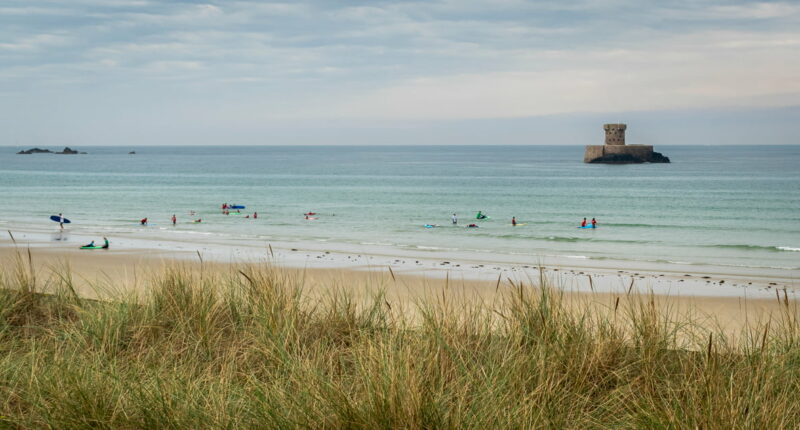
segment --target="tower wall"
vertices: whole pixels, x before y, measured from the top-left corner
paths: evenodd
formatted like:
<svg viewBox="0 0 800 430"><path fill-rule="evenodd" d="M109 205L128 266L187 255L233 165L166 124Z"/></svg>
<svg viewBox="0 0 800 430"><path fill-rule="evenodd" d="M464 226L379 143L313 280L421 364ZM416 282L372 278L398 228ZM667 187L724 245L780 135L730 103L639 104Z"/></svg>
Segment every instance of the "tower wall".
<svg viewBox="0 0 800 430"><path fill-rule="evenodd" d="M625 145L625 131L627 127L626 124L604 124L605 136L605 145Z"/></svg>

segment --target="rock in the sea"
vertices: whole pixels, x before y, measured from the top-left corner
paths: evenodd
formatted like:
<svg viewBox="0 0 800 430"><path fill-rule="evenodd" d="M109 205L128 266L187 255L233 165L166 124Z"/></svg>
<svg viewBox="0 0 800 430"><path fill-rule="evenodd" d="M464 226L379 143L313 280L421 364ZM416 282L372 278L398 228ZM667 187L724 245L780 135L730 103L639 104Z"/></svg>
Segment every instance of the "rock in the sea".
<svg viewBox="0 0 800 430"><path fill-rule="evenodd" d="M17 154L25 154L44 153L51 153L53 152L47 149L33 148L32 149L19 151Z"/></svg>
<svg viewBox="0 0 800 430"><path fill-rule="evenodd" d="M665 156L662 154L658 152L653 152L649 161L651 163L670 163L670 161L669 157Z"/></svg>
<svg viewBox="0 0 800 430"><path fill-rule="evenodd" d="M135 151L131 151L127 154L132 155L136 154L136 153Z"/></svg>
<svg viewBox="0 0 800 430"><path fill-rule="evenodd" d="M68 147L65 147L61 152L57 152L57 154L79 154L79 152Z"/></svg>
<svg viewBox="0 0 800 430"><path fill-rule="evenodd" d="M629 154L607 154L590 160L588 163L620 164L639 163L645 162L642 158Z"/></svg>
<svg viewBox="0 0 800 430"><path fill-rule="evenodd" d="M638 155L623 153L615 153L603 155L597 158L592 159L587 163L623 164L642 163L670 163L669 158L658 152L653 152L649 154Z"/></svg>

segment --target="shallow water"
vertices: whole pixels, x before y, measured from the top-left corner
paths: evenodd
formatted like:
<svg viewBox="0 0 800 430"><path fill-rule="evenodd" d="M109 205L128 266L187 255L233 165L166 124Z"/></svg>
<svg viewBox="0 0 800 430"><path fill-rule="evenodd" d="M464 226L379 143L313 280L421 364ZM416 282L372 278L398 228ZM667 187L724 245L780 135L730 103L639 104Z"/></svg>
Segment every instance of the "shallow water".
<svg viewBox="0 0 800 430"><path fill-rule="evenodd" d="M47 217L62 212L73 221L72 229L88 228L110 234L179 235L200 240L207 236L288 241L323 241L359 245L378 245L424 251L441 250L529 256L556 255L584 259L606 259L800 269L800 146L668 146L657 148L672 159L673 164L637 165L583 165L583 147L568 146L312 147L84 147L89 155L15 154L20 148L0 147L0 228L57 229ZM259 212L257 221L241 215L221 215L219 208L223 202L247 205L246 213ZM576 228L583 217L597 217L599 229ZM304 220L303 212L317 211L319 220ZM478 222L473 218L480 209L492 218ZM174 229L168 220L174 212L180 220ZM151 226L140 228L138 220L148 216ZM459 226L451 226L450 215L459 215ZM512 215L525 226L511 227ZM441 228L424 228L423 224L439 224ZM203 218L203 224L188 223L195 218ZM463 228L474 221L479 229Z"/></svg>

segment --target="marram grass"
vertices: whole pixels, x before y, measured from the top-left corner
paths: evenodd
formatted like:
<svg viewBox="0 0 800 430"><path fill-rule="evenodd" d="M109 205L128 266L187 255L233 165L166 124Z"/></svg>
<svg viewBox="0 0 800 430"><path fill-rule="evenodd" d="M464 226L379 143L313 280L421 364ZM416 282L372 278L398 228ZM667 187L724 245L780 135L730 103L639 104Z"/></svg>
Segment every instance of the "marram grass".
<svg viewBox="0 0 800 430"><path fill-rule="evenodd" d="M315 285L316 290L330 289L321 297L308 294L306 281L295 272L268 266L249 266L210 273L178 267L167 268L148 281L144 297L121 296L107 302L82 299L75 294L68 267L55 270L55 276L39 280L25 255L15 263L4 264L0 282L0 427L7 428L428 428L477 429L500 428L616 428L759 429L800 428L800 356L797 306L786 298L781 315L747 328L735 342L683 316L654 305L651 298L628 299L609 309L567 307L560 292L545 285L513 285L495 302L456 303L444 297L418 302L413 312L391 303L376 285L373 298L358 301L341 286Z"/></svg>

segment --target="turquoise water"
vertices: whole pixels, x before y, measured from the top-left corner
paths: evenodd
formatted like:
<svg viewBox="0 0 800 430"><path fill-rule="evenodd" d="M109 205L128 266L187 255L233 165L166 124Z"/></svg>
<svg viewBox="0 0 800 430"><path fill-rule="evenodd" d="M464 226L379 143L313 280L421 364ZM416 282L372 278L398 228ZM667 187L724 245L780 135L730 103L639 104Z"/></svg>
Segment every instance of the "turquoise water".
<svg viewBox="0 0 800 430"><path fill-rule="evenodd" d="M235 238L387 245L406 249L470 251L495 254L546 255L752 267L799 268L800 255L800 146L673 146L658 148L673 160L672 164L640 165L583 165L583 148L571 146L309 147L86 147L87 155L15 154L20 148L0 147L0 228L54 229L48 216L62 212L73 221L72 227L135 235L143 230L136 223L144 217L164 228L174 212L180 225L169 233L210 233ZM247 205L246 213L259 212L259 220L219 214L222 202ZM582 217L598 218L598 230L576 229ZM303 212L319 212L317 221L303 220ZM491 216L490 220L474 221L478 209ZM459 215L459 227L451 226L450 215ZM526 225L511 228L511 216ZM480 224L478 229L462 228L471 221ZM422 228L426 223L442 225L432 229ZM203 224L187 223L201 216Z"/></svg>

